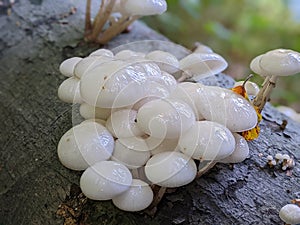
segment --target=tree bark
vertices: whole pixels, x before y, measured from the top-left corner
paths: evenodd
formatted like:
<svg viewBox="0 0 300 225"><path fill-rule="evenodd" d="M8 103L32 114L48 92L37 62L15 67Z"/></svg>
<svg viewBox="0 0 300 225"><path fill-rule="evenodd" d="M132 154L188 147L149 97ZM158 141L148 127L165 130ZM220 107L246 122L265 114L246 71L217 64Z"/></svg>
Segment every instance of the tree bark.
<svg viewBox="0 0 300 225"><path fill-rule="evenodd" d="M260 137L250 143L250 158L232 167L219 163L205 175L186 186L179 188L174 192L166 194L159 206L156 216L151 218L142 213L129 213L118 210L109 202L99 202L87 200L80 193L78 185L81 172L74 172L63 167L58 160L56 150L59 139L72 125L72 106L61 102L57 97L57 87L65 79L58 71L59 64L65 59L74 56L85 56L100 46L83 43L85 1L57 0L22 0L15 3L9 11L1 5L0 13L0 117L1 121L0 142L0 224L63 224L64 219L72 224L224 224L281 224L278 214L280 208L294 198L300 198L300 167L298 161L300 157L300 125L281 114L269 105L264 110ZM110 48L132 41L149 39L168 40L140 23L135 23L131 32L127 34L122 34L103 47ZM296 165L291 176L280 170L266 167L266 156L281 152L295 157ZM230 87L233 81L224 75L220 75L209 83ZM284 131L279 128L284 118L289 123ZM58 213L59 206L64 209Z"/></svg>

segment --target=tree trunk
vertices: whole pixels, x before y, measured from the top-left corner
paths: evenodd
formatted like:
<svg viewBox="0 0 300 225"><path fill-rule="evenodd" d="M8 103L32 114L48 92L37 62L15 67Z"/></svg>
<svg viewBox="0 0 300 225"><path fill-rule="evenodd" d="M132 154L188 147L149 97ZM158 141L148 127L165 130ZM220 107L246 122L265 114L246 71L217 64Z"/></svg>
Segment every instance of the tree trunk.
<svg viewBox="0 0 300 225"><path fill-rule="evenodd" d="M174 192L166 194L159 206L156 215L152 218L142 213L129 213L118 210L109 202L86 201L78 189L79 179L81 172L74 172L63 167L58 160L56 150L59 139L72 125L72 106L61 102L57 97L57 88L64 78L58 71L59 64L65 59L74 56L85 56L100 46L83 43L83 37L85 1L57 0L19 0L7 11L4 4L0 9L0 71L1 75L0 88L0 112L1 124L0 147L0 224L62 224L65 218L65 224L214 224L281 224L278 214L280 208L294 198L300 198L300 169L298 161L300 157L300 125L287 118L268 105L263 113L264 119L261 124L261 136L250 144L250 158L232 167L219 163L205 175L186 186L179 188ZM130 33L120 35L104 47L111 48L132 41L150 39L167 40L141 23L135 23ZM295 157L296 164L291 177L277 168L273 169L266 167L266 156L281 152ZM221 75L216 77L221 84L229 86L233 83L230 78ZM280 127L283 119L287 120L288 124L284 131Z"/></svg>

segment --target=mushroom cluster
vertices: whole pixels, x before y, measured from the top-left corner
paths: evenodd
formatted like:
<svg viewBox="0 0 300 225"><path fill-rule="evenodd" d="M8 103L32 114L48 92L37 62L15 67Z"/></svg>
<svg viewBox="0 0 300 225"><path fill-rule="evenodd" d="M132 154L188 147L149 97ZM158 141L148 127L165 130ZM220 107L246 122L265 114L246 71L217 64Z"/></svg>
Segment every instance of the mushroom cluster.
<svg viewBox="0 0 300 225"><path fill-rule="evenodd" d="M212 76L224 70L227 66L226 61L220 56L207 47L199 45L195 51L182 58L177 57L169 52L160 50L145 52L132 51L128 49L115 52L105 49L100 49L83 58L75 57L63 61L60 66L60 72L68 78L61 84L58 90L58 96L62 101L80 104L80 114L85 120L65 133L58 144L58 157L62 164L72 170L84 170L80 180L80 186L83 192L88 198L96 200L111 200L118 208L128 211L139 211L147 208L156 197L151 188L155 185L164 189L178 187L188 184L216 163L240 163L248 157L249 149L247 142L241 133L256 128L258 121L257 112L249 100L231 90L215 86L208 86L194 81L201 81L202 77ZM246 90L253 95L257 95L257 87L250 85ZM169 41L164 43L169 46Z"/></svg>
<svg viewBox="0 0 300 225"><path fill-rule="evenodd" d="M165 0L102 0L100 7L92 23L91 18L91 0L87 0L86 8L85 25L85 40L90 42L94 42L102 44L105 44L115 36L124 31L131 24L136 20L143 16L155 15L164 13L167 9L167 4Z"/></svg>

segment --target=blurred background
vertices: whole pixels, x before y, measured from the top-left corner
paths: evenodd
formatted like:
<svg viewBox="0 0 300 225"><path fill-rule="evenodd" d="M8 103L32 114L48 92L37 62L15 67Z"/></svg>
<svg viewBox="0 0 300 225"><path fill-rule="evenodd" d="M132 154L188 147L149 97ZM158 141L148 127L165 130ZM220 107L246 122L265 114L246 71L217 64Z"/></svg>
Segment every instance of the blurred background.
<svg viewBox="0 0 300 225"><path fill-rule="evenodd" d="M167 0L168 6L167 12L159 16L153 17L145 17L143 21L156 30L166 36L171 40L184 46L191 49L196 41L200 42L210 47L217 53L223 56L229 62L229 67L225 72L237 80L243 79L250 74L249 65L250 61L256 56L272 49L281 48L293 49L300 52L300 0L189 0ZM300 112L300 74L292 76L280 78L277 87L272 94L271 100L274 105L288 105ZM259 76L255 76L252 80L261 85L262 80Z"/></svg>

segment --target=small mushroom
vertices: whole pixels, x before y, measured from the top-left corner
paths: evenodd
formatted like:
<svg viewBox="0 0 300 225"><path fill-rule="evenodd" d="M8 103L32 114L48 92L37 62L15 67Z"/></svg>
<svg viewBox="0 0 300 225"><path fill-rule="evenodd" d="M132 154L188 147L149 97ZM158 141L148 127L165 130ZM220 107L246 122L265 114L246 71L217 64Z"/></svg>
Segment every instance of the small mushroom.
<svg viewBox="0 0 300 225"><path fill-rule="evenodd" d="M145 173L147 178L153 183L163 187L179 187L187 184L194 180L197 172L197 168L195 162L189 157L179 152L169 152L165 152L159 153L151 157L148 161L145 166Z"/></svg>
<svg viewBox="0 0 300 225"><path fill-rule="evenodd" d="M257 115L255 110L251 104L245 98L238 94L237 94L230 90L224 88L213 86L206 86L202 85L197 89L198 95L198 102L199 106L198 109L201 114L205 119L219 123L227 127L230 131L235 132L240 132L252 129L257 125Z"/></svg>
<svg viewBox="0 0 300 225"><path fill-rule="evenodd" d="M62 136L59 142L57 149L58 157L62 164L66 167L73 170L83 170L97 162L109 159L111 157L114 147L114 140L110 133L106 129L106 128L98 123L94 122L90 122L88 123L82 123L73 127Z"/></svg>
<svg viewBox="0 0 300 225"><path fill-rule="evenodd" d="M153 61L159 66L161 70L166 72L172 74L178 71L179 69L179 62L177 58L173 55L170 53L163 51L157 50L149 53L145 56L145 58Z"/></svg>
<svg viewBox="0 0 300 225"><path fill-rule="evenodd" d="M220 160L225 158L232 154L235 148L235 139L231 132L224 126L215 122L209 121L197 121L193 126L180 137L179 142L179 147L180 151L186 155L198 160Z"/></svg>
<svg viewBox="0 0 300 225"><path fill-rule="evenodd" d="M243 82L245 81L237 81L239 82L235 82L234 87L239 86L245 84L245 87L246 93L251 96L256 96L258 94L259 90L260 90L258 85L256 83L249 81L248 81L245 83Z"/></svg>
<svg viewBox="0 0 300 225"><path fill-rule="evenodd" d="M80 80L74 77L69 77L71 78L68 78L62 82L58 89L58 95L59 99L65 102L70 103L83 103L83 100L81 96L80 89Z"/></svg>
<svg viewBox="0 0 300 225"><path fill-rule="evenodd" d="M275 86L278 76L287 76L295 74L300 72L300 53L296 52L292 50L284 49L276 49L268 52L253 59L250 65L251 70L260 75L266 77L263 86L257 95L253 102L254 105L258 107L260 112L262 110L265 104L269 99L272 90Z"/></svg>
<svg viewBox="0 0 300 225"><path fill-rule="evenodd" d="M84 58L78 63L76 65L74 69L74 75L78 78L80 78L84 76L88 71L93 69L99 65L113 60L113 58L105 55L101 56L89 56Z"/></svg>
<svg viewBox="0 0 300 225"><path fill-rule="evenodd" d="M249 147L247 141L240 135L236 133L233 134L233 135L235 139L235 143L236 143L234 151L227 157L223 159L222 159L218 162L225 163L238 163L244 161L249 155Z"/></svg>
<svg viewBox="0 0 300 225"><path fill-rule="evenodd" d="M193 53L180 60L179 65L180 63L180 69L185 72L184 73L181 78L180 77L178 81L182 81L186 79L191 78L196 81L198 81L203 78L208 76L212 76L221 72L226 69L228 65L224 58L221 56L215 53Z"/></svg>
<svg viewBox="0 0 300 225"><path fill-rule="evenodd" d="M154 137L159 138L177 138L183 133L189 129L195 122L195 116L193 110L186 103L179 100L173 99L159 99L148 102L142 106L139 110L137 114L137 123L141 130L147 134Z"/></svg>
<svg viewBox="0 0 300 225"><path fill-rule="evenodd" d="M79 57L73 57L68 59L67 59L61 63L59 69L61 73L65 76L70 77L74 76L74 72L75 66L83 59Z"/></svg>
<svg viewBox="0 0 300 225"><path fill-rule="evenodd" d="M133 179L130 188L126 191L117 196L112 199L113 204L120 209L126 211L140 211L145 209L150 205L153 200L153 192L149 185L143 181L139 179Z"/></svg>
<svg viewBox="0 0 300 225"><path fill-rule="evenodd" d="M193 110L196 117L196 120L203 120L204 118L198 109L202 107L200 103L199 105L198 98L198 88L203 85L199 83L186 82L182 82L180 83L179 83L174 91L172 91L169 97L170 98L181 100L183 101L190 106Z"/></svg>
<svg viewBox="0 0 300 225"><path fill-rule="evenodd" d="M113 112L106 122L106 126L113 136L117 138L125 138L130 137L141 136L144 134L138 126L136 121L137 115L137 111L129 109L124 109L117 111Z"/></svg>
<svg viewBox="0 0 300 225"><path fill-rule="evenodd" d="M135 169L144 166L150 157L150 152L146 143L145 140L136 137L132 137L130 138L120 138L116 140L113 154L111 158L114 161L119 162L126 166L127 168L131 169Z"/></svg>
<svg viewBox="0 0 300 225"><path fill-rule="evenodd" d="M151 136L146 139L146 140L148 147L151 151L151 155L154 155L162 152L171 151L179 151L178 148L178 139L172 139L156 138Z"/></svg>
<svg viewBox="0 0 300 225"><path fill-rule="evenodd" d="M93 200L108 200L113 198L122 193L123 193L129 189L132 182L132 176L129 170L123 165L119 163L111 161L102 161L97 163L96 163L85 170L82 175L80 179L80 187L84 195Z"/></svg>
<svg viewBox="0 0 300 225"><path fill-rule="evenodd" d="M294 204L287 204L280 209L279 216L286 224L292 225L299 224L300 222L300 207Z"/></svg>
<svg viewBox="0 0 300 225"><path fill-rule="evenodd" d="M106 43L114 37L126 29L129 25L142 16L161 14L167 9L167 4L165 0L138 0L140 1L132 0L101 0L100 8L92 24L91 21L91 0L87 0L86 12L85 21L85 40L102 44Z"/></svg>

